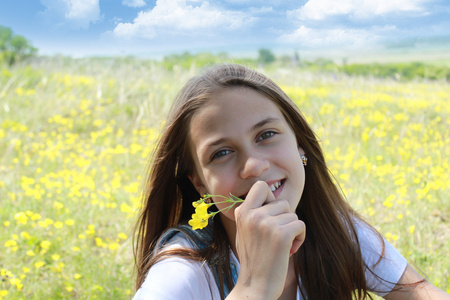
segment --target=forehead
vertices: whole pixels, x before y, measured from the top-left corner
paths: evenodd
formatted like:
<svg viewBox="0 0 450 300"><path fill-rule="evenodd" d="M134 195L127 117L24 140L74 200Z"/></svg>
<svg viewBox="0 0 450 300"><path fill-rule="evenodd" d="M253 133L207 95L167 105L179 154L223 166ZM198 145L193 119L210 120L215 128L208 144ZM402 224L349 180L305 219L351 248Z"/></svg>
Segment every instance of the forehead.
<svg viewBox="0 0 450 300"><path fill-rule="evenodd" d="M191 120L190 129L191 140L194 144L200 140L212 135L216 136L220 135L230 137L241 134L248 130L257 123L266 118L277 118L284 121L283 115L278 107L274 102L263 95L249 88L241 87L226 89L215 95L205 103L205 105L196 112Z"/></svg>
<svg viewBox="0 0 450 300"><path fill-rule="evenodd" d="M211 97L195 114L192 121L208 121L208 117L218 117L217 122L220 119L230 120L224 123L231 123L232 120L252 119L252 116L258 116L267 113L282 115L277 105L271 100L265 96L250 88L242 87L233 87L220 92ZM215 121L214 119L209 121Z"/></svg>

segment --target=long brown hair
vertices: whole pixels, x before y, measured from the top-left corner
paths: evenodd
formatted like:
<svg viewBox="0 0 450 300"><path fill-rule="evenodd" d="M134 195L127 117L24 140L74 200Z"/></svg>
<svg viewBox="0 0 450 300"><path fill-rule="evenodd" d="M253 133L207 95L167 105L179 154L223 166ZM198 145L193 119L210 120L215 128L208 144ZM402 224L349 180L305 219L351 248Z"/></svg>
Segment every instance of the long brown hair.
<svg viewBox="0 0 450 300"><path fill-rule="evenodd" d="M249 68L234 64L225 64L212 67L202 74L189 80L178 94L149 167L147 180L143 194L143 209L136 225L134 249L137 273L136 288L140 287L151 266L169 253L155 255L155 242L165 230L187 221L193 212L192 202L200 197L188 178L195 170L189 147L189 136L190 122L194 114L202 108L203 104L224 89L232 87L248 87L265 96L277 105L294 132L299 146L304 150L308 158L308 165L305 169L305 187L296 211L298 218L305 222L308 231L304 243L295 256L295 269L297 278L303 278L300 287L302 294L310 299L361 299L369 296L365 276L365 265L362 257L354 223L356 219L363 221L348 205L334 183L325 162L323 154L316 136L292 100L269 78ZM170 253L200 261L208 259L215 250L225 261L219 262L219 269L224 270L224 274L220 274L221 282L219 289L223 298L223 280L230 282L230 269L228 261L229 244L219 218L215 222L214 241L212 247L204 251L187 250Z"/></svg>

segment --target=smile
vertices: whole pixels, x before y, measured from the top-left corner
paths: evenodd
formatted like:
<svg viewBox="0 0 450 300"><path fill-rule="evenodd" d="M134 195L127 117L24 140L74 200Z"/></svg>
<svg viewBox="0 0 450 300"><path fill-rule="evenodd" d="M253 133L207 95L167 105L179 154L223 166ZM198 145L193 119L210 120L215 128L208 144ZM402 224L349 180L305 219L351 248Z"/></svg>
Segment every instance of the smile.
<svg viewBox="0 0 450 300"><path fill-rule="evenodd" d="M273 183L269 186L271 190L273 192L279 189L282 185L282 181L278 181Z"/></svg>

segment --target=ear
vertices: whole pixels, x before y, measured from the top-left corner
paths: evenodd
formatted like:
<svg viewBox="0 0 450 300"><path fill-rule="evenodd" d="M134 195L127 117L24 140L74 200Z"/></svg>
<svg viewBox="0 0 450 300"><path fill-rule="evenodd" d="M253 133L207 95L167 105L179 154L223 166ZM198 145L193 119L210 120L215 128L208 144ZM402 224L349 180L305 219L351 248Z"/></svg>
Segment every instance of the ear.
<svg viewBox="0 0 450 300"><path fill-rule="evenodd" d="M201 196L202 196L207 193L207 191L203 183L197 174L191 174L189 175L188 176L189 180L190 180L194 187L200 195Z"/></svg>
<svg viewBox="0 0 450 300"><path fill-rule="evenodd" d="M302 147L298 146L298 150L300 155L305 155L305 152Z"/></svg>

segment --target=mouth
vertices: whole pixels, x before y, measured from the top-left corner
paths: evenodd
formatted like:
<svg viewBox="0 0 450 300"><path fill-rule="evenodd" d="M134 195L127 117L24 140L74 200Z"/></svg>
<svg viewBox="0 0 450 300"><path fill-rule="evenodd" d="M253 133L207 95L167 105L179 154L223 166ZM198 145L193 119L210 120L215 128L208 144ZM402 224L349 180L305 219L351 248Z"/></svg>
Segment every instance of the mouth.
<svg viewBox="0 0 450 300"><path fill-rule="evenodd" d="M280 188L284 183L285 179L281 180L271 183L269 186L272 192L274 192Z"/></svg>
<svg viewBox="0 0 450 300"><path fill-rule="evenodd" d="M276 191L282 187L285 181L285 179L281 179L283 180L280 180L273 182L269 185L270 190L271 188L272 193ZM248 193L246 193L237 197L241 198L239 199L245 200L246 197Z"/></svg>
<svg viewBox="0 0 450 300"><path fill-rule="evenodd" d="M281 181L277 181L275 182L270 184L269 187L271 190L273 192L280 188L282 184L282 182Z"/></svg>

